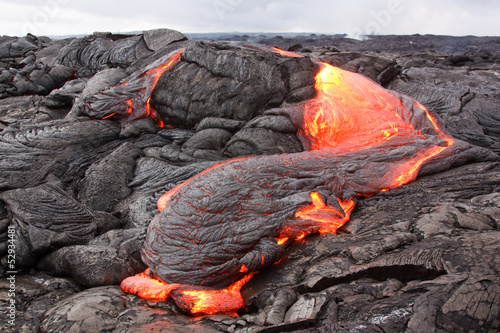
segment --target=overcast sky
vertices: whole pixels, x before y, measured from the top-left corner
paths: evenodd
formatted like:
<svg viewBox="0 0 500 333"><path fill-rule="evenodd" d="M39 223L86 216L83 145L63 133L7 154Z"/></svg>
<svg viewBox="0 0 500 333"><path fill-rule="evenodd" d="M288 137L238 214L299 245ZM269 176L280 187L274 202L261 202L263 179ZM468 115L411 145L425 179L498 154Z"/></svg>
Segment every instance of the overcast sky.
<svg viewBox="0 0 500 333"><path fill-rule="evenodd" d="M342 0L194 0L163 1L159 0L110 1L100 0L0 0L0 35L20 36L30 32L36 35L53 35L88 34L97 31L122 32L147 30L157 28L172 28L184 33L203 32L304 32L334 34L345 33L355 37L364 34L430 34L496 36L500 35L500 1L494 0Z"/></svg>

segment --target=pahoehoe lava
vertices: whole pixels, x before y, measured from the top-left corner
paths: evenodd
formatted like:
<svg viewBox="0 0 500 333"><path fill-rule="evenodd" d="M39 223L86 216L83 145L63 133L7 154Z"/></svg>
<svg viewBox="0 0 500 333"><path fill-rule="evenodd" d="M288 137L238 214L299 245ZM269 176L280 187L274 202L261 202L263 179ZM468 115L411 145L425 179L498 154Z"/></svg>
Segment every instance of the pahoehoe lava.
<svg viewBox="0 0 500 333"><path fill-rule="evenodd" d="M232 313L243 305L238 290L252 275L281 258L287 246L297 239L316 233L335 232L347 221L358 199L395 188L415 179L419 172L438 172L471 160L487 158L489 153L466 143L452 139L439 128L437 121L420 103L398 93L388 91L358 74L350 73L326 64L318 63L319 70L316 76L316 98L270 111L290 117L298 129L298 135L307 151L301 153L239 158L215 165L165 194L158 202L160 212L150 223L142 257L149 268L147 272L122 281L122 289L148 299L164 299L171 295L181 308L194 314ZM256 49L255 52L277 52L288 58L293 55L274 48L269 50Z"/></svg>

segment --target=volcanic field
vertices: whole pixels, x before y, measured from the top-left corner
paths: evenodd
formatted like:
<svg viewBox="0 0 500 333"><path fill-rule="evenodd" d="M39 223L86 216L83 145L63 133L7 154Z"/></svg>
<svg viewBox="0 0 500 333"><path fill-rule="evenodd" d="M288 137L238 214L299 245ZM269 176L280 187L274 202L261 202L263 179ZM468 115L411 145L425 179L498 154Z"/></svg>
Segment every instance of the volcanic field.
<svg viewBox="0 0 500 333"><path fill-rule="evenodd" d="M189 40L180 32L162 28L131 36L97 32L90 36L57 40L32 35L0 38L0 245L3 277L1 281L2 326L13 332L436 332L497 332L500 328L500 155L500 37L373 36L362 42L337 36L227 36L213 40Z"/></svg>

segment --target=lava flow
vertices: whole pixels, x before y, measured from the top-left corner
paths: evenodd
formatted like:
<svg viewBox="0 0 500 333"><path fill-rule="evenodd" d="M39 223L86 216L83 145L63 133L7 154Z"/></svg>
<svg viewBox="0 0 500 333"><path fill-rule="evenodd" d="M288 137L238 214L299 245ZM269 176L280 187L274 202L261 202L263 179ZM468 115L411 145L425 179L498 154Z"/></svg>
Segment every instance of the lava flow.
<svg viewBox="0 0 500 333"><path fill-rule="evenodd" d="M159 213L150 223L142 257L149 267L148 271L126 279L120 284L123 290L148 299L161 300L171 296L181 309L192 314L234 313L244 305L239 290L257 271L280 260L287 246L313 233L334 233L348 221L358 198L395 188L415 179L421 167L438 157L455 142L438 127L436 121L422 105L397 93L388 91L360 75L322 63L316 78L316 98L287 109L290 117L298 129L298 135L308 152L235 159L215 165L163 195L158 201Z"/></svg>
<svg viewBox="0 0 500 333"><path fill-rule="evenodd" d="M455 141L440 129L435 119L423 105L415 101L411 111L405 109L401 100L394 94L361 75L343 70L325 63L321 63L322 69L317 75L315 87L318 94L316 98L308 101L299 115L292 113L292 118L299 129L299 136L306 147L311 150L324 150L330 148L335 149L337 154L359 151L380 145L394 137L405 138L403 145L418 139L427 139L422 130L433 130L443 142L441 144L426 148L413 158L401 164L394 164L386 177L388 181L388 186L378 191L396 188L415 179L422 164L451 146ZM416 112L423 113L426 117L417 115Z"/></svg>
<svg viewBox="0 0 500 333"><path fill-rule="evenodd" d="M157 66L153 65L151 69L134 77L130 80L122 84L92 96L84 101L83 111L90 116L103 119L130 120L151 117L155 120L159 127L164 127L164 124L160 116L150 104L152 92L162 74L171 69L174 65L180 61L181 54L185 50L180 50L169 56L166 61Z"/></svg>
<svg viewBox="0 0 500 333"><path fill-rule="evenodd" d="M315 87L318 93L318 97L307 102L299 124L302 130L299 134L307 138L306 143L311 150L319 150L327 148L339 148L346 152L366 149L381 144L396 135L409 136L414 137L415 127L411 121L409 112L404 108L400 99L372 81L358 74L346 71L321 62L322 70L317 74ZM417 106L425 113L429 121L428 126L433 128L444 140L452 140L439 129L436 122L422 105L418 103Z"/></svg>
<svg viewBox="0 0 500 333"><path fill-rule="evenodd" d="M180 284L168 284L154 276L149 268L144 272L132 277L128 278L122 282L121 287L124 291L135 294L146 300L157 301L165 301L174 291L174 300L181 309L193 315L222 313L236 316L236 311L244 306L244 301L240 293L240 289L249 281L256 272L246 275L240 280L221 290L190 286L184 286Z"/></svg>

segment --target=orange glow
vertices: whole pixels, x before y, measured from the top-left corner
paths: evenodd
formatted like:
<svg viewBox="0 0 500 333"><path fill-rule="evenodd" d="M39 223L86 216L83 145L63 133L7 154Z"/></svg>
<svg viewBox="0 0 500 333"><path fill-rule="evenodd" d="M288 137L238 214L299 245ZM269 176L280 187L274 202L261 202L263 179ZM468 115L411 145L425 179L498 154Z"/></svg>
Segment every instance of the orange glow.
<svg viewBox="0 0 500 333"><path fill-rule="evenodd" d="M237 316L235 312L244 306L244 301L240 293L241 288L258 272L253 272L245 276L224 289L220 290L215 289L186 286L178 284L169 284L152 277L148 268L145 272L136 275L123 280L120 286L122 290L128 293L134 294L144 299L154 301L164 301L171 296L174 290L176 294L172 296L178 306L185 311L189 312L193 315L212 314L227 314L233 316Z"/></svg>
<svg viewBox="0 0 500 333"><path fill-rule="evenodd" d="M401 100L393 94L363 76L337 68L325 63L321 63L322 68L316 77L315 87L317 92L317 97L305 102L299 132L310 150L329 150L339 155L379 146L396 137L404 137L406 143L425 138L412 124L412 115L404 107ZM380 181L375 179L371 185L379 191L385 191L396 188L415 179L421 166L428 160L441 153L453 144L454 140L445 134L439 127L436 120L421 103L415 102L414 106L424 112L429 123L422 126L434 128L444 145L432 146L426 149L421 149L416 156L408 160L394 163ZM320 226L319 233L333 233L348 221L355 206L354 200L343 201L337 198L339 205L327 205L318 192L310 192L311 204L300 208L295 214L296 219L317 222ZM278 244L300 239L307 235L305 232L300 233L290 227L283 229L277 240ZM358 193L359 196L367 197L376 193Z"/></svg>
<svg viewBox="0 0 500 333"><path fill-rule="evenodd" d="M242 158L236 158L229 161L225 162L218 163L211 167L203 171L197 175L191 178L185 182L175 187L160 197L157 202L157 207L160 212L164 210L172 196L174 196L182 187L196 179L213 170L220 167L226 167L231 165L232 163L240 161L248 158L247 156Z"/></svg>
<svg viewBox="0 0 500 333"><path fill-rule="evenodd" d="M303 56L287 51L282 50L276 47L271 47L271 50L276 53L286 56L291 57L303 57Z"/></svg>
<svg viewBox="0 0 500 333"><path fill-rule="evenodd" d="M304 207L295 213L295 217L299 219L312 219L317 218L321 219L320 215L314 217L318 212L325 213L329 213L337 217L343 217L343 214L337 210L327 207L323 200L320 196L318 192L311 192L310 195L313 204Z"/></svg>
<svg viewBox="0 0 500 333"><path fill-rule="evenodd" d="M405 112L400 100L383 88L370 80L356 73L349 72L322 62L322 70L317 74L315 86L318 96L307 102L305 106L303 135L307 137L311 143L310 150L319 150L327 148L341 147L344 151L354 151L366 149L381 144L400 132L414 132L412 124L400 115Z"/></svg>
<svg viewBox="0 0 500 333"><path fill-rule="evenodd" d="M277 238L277 243L278 245L282 245L288 241L289 237L283 236L284 237Z"/></svg>
<svg viewBox="0 0 500 333"><path fill-rule="evenodd" d="M181 309L188 310L193 315L227 314L233 316L237 316L236 311L244 306L244 301L240 293L241 288L251 279L256 272L252 272L234 283L227 288L221 290L211 289L210 290L204 289L199 290L195 289L189 290L189 287L183 288L179 288L177 291L181 296L174 299L176 303Z"/></svg>
<svg viewBox="0 0 500 333"><path fill-rule="evenodd" d="M332 206L327 206L317 191L310 193L312 204L301 208L294 214L297 219L314 221L320 224L319 233L335 233L337 229L341 227L349 220L350 214L354 208L355 204L353 200L351 200L344 202L337 198L339 205L343 211L340 211ZM301 233L296 239L301 239L305 237L306 233Z"/></svg>
<svg viewBox="0 0 500 333"><path fill-rule="evenodd" d="M180 61L181 54L185 51L181 50L174 55L167 63L161 66L146 72L146 76L154 75L154 79L152 84L151 93L155 88L157 83L162 74L163 74L168 70L173 67L176 63ZM164 124L157 112L151 107L150 102L151 98L150 95L146 102L146 108L147 116L151 116L157 123L159 127L163 128Z"/></svg>
<svg viewBox="0 0 500 333"><path fill-rule="evenodd" d="M146 88L142 89L137 92L136 105L134 105L134 100L127 100L125 108L126 110L126 114L120 114L120 118L127 120L135 118L151 117L155 120L159 127L164 127L164 124L159 114L152 107L150 103L151 99L151 94L155 88L160 76L173 67L176 63L180 61L180 57L184 50L181 50L176 53L164 64L146 72L134 80L141 79L142 81L146 77L152 77L147 81ZM117 115L114 113L104 117L102 119L110 118ZM125 86L129 84L129 81L125 82L118 86Z"/></svg>
<svg viewBox="0 0 500 333"><path fill-rule="evenodd" d="M300 241L300 240L304 239L307 234L304 232L301 233L297 236L296 241Z"/></svg>
<svg viewBox="0 0 500 333"><path fill-rule="evenodd" d="M134 105L132 100L127 100L127 114L130 115L133 111L133 109Z"/></svg>
<svg viewBox="0 0 500 333"><path fill-rule="evenodd" d="M158 301L162 301L166 300L169 296L172 290L180 286L179 284L167 284L160 280L150 277L150 269L148 268L145 272L129 277L122 281L120 285L121 289L126 292L136 295L144 299L149 300Z"/></svg>
<svg viewBox="0 0 500 333"><path fill-rule="evenodd" d="M103 119L107 119L113 117L115 114L116 116L116 113L112 113L109 115L101 118Z"/></svg>
<svg viewBox="0 0 500 333"><path fill-rule="evenodd" d="M358 74L340 69L325 63L321 63L322 68L316 77L315 87L317 91L317 97L305 103L303 118L303 129L298 133L309 141L311 150L319 150L333 148L337 150L339 154L363 150L380 145L394 137L400 136L405 137L408 142L425 137L413 127L410 115L396 96L370 80ZM419 152L418 156L395 165L388 171L385 181L390 184L378 191L394 189L415 179L422 164L454 144L454 140L445 134L439 127L436 120L423 105L415 101L415 106L426 113L426 117L429 121L428 127L432 127L438 134L440 139L444 141L444 146L434 146Z"/></svg>

